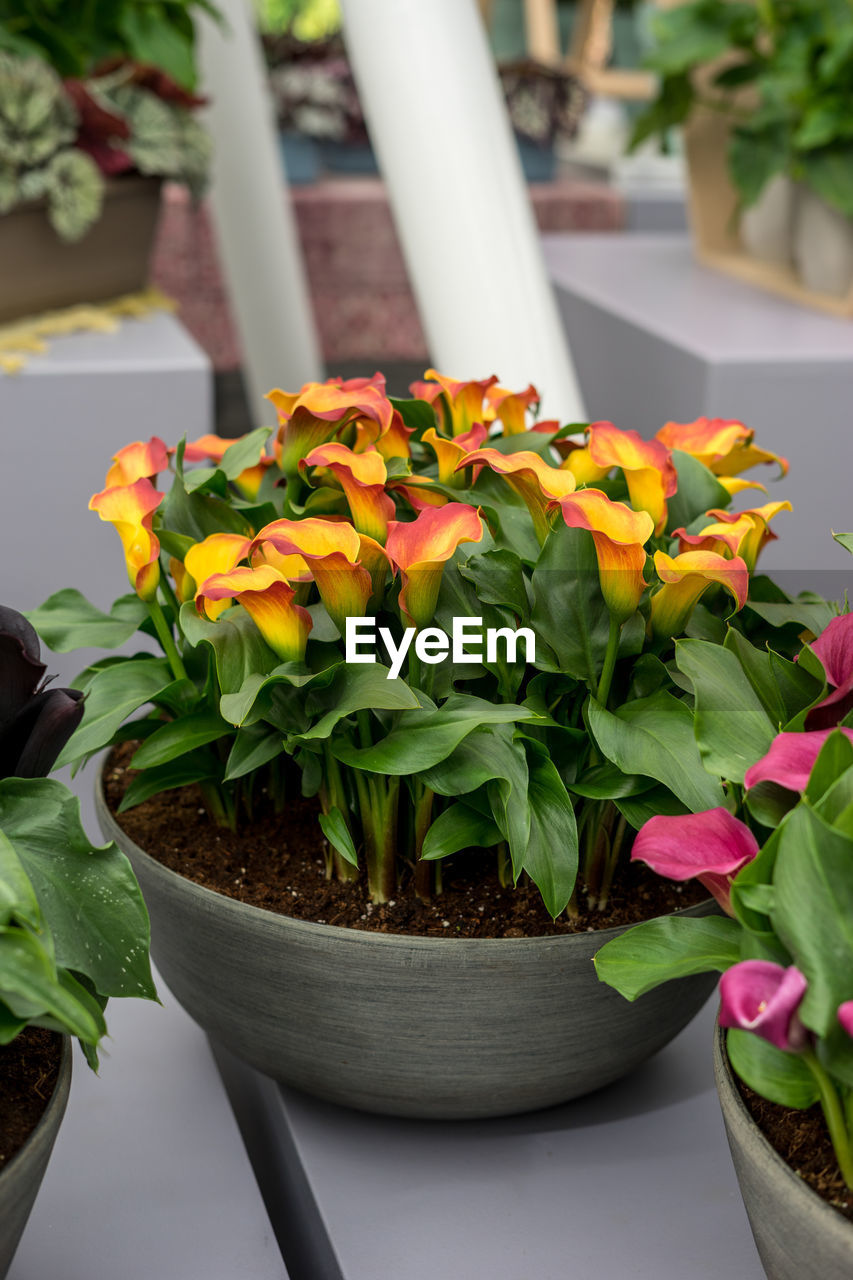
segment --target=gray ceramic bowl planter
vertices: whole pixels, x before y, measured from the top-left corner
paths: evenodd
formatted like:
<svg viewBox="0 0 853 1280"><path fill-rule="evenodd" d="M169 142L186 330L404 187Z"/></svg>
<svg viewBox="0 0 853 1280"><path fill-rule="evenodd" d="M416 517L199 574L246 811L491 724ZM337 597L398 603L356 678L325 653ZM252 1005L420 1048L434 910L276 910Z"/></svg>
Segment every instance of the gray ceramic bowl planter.
<svg viewBox="0 0 853 1280"><path fill-rule="evenodd" d="M740 1188L759 1255L769 1280L805 1280L810 1277L826 1280L849 1280L853 1273L853 1225L814 1192L782 1159L762 1134L745 1107L729 1066L722 1033L717 1028L714 1039L714 1073L728 1140Z"/></svg>
<svg viewBox="0 0 853 1280"><path fill-rule="evenodd" d="M28 1139L0 1174L0 1280L6 1276L40 1187L68 1099L71 1076L71 1040L66 1036L63 1040L62 1056L57 1080L52 1096L39 1122Z"/></svg>
<svg viewBox="0 0 853 1280"><path fill-rule="evenodd" d="M148 905L152 929L152 956L169 988L195 1021L232 1052L268 1076L331 1101L374 1112L422 1118L472 1118L524 1112L574 1098L622 1077L672 1039L697 1012L715 986L716 975L702 975L666 984L632 1004L596 979L591 957L617 930L525 939L435 939L373 933L293 919L235 901L181 877L146 854L121 830L106 805L99 779L95 800L102 831L128 854ZM716 909L711 900L690 911L702 915Z"/></svg>

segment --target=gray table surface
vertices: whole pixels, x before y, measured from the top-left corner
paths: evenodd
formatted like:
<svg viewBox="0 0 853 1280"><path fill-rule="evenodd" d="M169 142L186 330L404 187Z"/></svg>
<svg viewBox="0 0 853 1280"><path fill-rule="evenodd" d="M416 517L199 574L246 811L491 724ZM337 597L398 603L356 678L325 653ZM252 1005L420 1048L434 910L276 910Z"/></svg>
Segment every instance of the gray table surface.
<svg viewBox="0 0 853 1280"><path fill-rule="evenodd" d="M710 1045L716 1002L711 999L697 1019L673 1043L629 1078L582 1100L535 1114L483 1122L430 1123L366 1116L273 1085L227 1058L225 1075L239 1114L255 1113L248 1140L274 1225L279 1233L292 1280L483 1280L623 1280L759 1280L764 1275L754 1246L729 1155L712 1076Z"/></svg>
<svg viewBox="0 0 853 1280"><path fill-rule="evenodd" d="M784 497L793 501L794 513L780 515L772 526L781 537L762 554L761 568L791 573L797 588L812 585L835 597L850 579L851 557L832 541L829 530L853 530L853 507L849 479L853 462L853 322L802 307L697 264L686 235L575 234L544 236L545 254L590 420L606 419L650 437L667 420L686 422L703 415L740 419L757 432L757 443L790 459L788 478L774 484L775 468L757 468L746 476L768 484L768 497L752 491L738 496L737 509ZM834 570L839 576L822 585L807 575Z"/></svg>
<svg viewBox="0 0 853 1280"><path fill-rule="evenodd" d="M105 1043L99 1076L92 1074L75 1045L71 1096L47 1172L7 1280L287 1280L287 1274L242 1142L205 1037L159 982L162 1004L116 999L107 1009L110 1040Z"/></svg>

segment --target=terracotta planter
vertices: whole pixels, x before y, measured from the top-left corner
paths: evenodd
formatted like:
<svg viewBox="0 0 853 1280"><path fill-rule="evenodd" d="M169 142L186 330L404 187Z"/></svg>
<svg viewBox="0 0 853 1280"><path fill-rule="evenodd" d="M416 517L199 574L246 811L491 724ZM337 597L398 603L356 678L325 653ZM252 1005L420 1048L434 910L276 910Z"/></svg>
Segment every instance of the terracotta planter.
<svg viewBox="0 0 853 1280"><path fill-rule="evenodd" d="M151 915L153 959L172 992L197 1023L235 1054L270 1077L332 1101L374 1112L426 1118L471 1118L523 1112L565 1101L619 1079L667 1043L695 1015L715 985L715 975L703 975L667 984L632 1004L596 980L591 957L617 930L529 939L435 939L373 933L293 919L235 901L181 877L148 856L120 828L106 806L99 777L95 802L104 837L115 840L132 861ZM711 900L691 912L704 915L717 909Z"/></svg>
<svg viewBox="0 0 853 1280"><path fill-rule="evenodd" d="M816 1194L781 1158L764 1137L750 1116L742 1100L728 1063L722 1031L716 1029L714 1041L714 1072L727 1135L740 1188L759 1255L769 1280L804 1280L809 1276L823 1280L848 1280L853 1274L853 1225Z"/></svg>
<svg viewBox="0 0 853 1280"><path fill-rule="evenodd" d="M57 236L47 219L43 201L19 207L0 218L0 260L3 264L3 284L0 293L0 323L79 303L102 301L144 288L148 280L148 268L160 206L160 180L156 178L130 177L108 181L101 218L78 242L66 243Z"/></svg>
<svg viewBox="0 0 853 1280"><path fill-rule="evenodd" d="M53 1094L38 1124L23 1146L13 1157L0 1174L0 1280L6 1275L35 1201L68 1100L71 1076L71 1046L69 1038L65 1036L58 1077Z"/></svg>

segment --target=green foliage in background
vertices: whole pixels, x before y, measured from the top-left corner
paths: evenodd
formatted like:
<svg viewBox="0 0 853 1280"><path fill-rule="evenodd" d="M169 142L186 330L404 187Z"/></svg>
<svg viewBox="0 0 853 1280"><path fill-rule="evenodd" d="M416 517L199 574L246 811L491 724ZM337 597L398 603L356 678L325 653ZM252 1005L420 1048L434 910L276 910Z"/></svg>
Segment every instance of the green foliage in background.
<svg viewBox="0 0 853 1280"><path fill-rule="evenodd" d="M264 34L276 35L288 32L301 41L324 40L341 29L341 14L338 0L254 0L259 26Z"/></svg>
<svg viewBox="0 0 853 1280"><path fill-rule="evenodd" d="M194 49L193 17L201 11L216 15L215 7L206 0L88 0L71 7L63 0L0 0L0 48L22 57L38 56L53 66L61 77L83 78L91 74L103 62L118 58L160 68L184 88L194 89L197 77Z"/></svg>
<svg viewBox="0 0 853 1280"><path fill-rule="evenodd" d="M853 4L848 0L761 0L757 4L711 0L696 1L659 14L653 25L658 46L646 63L661 74L660 94L637 122L631 146L685 123L697 105L708 104L731 119L732 133L728 158L730 174L744 207L756 202L769 179L780 173L804 183L844 216L853 217L853 42ZM695 73L708 68L709 89L698 91Z"/></svg>

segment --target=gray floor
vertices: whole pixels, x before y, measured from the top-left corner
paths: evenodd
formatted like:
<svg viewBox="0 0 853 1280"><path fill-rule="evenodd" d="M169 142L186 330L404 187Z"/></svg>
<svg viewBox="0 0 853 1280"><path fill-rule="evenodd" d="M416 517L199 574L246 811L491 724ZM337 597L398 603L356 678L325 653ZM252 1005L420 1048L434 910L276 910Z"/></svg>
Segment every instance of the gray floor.
<svg viewBox="0 0 853 1280"><path fill-rule="evenodd" d="M293 1280L484 1280L623 1280L760 1280L763 1274L747 1222L727 1146L713 1082L710 1047L716 1000L712 1000L677 1040L627 1079L584 1099L539 1113L486 1122L430 1123L366 1116L275 1086L223 1055L225 1074Z"/></svg>

